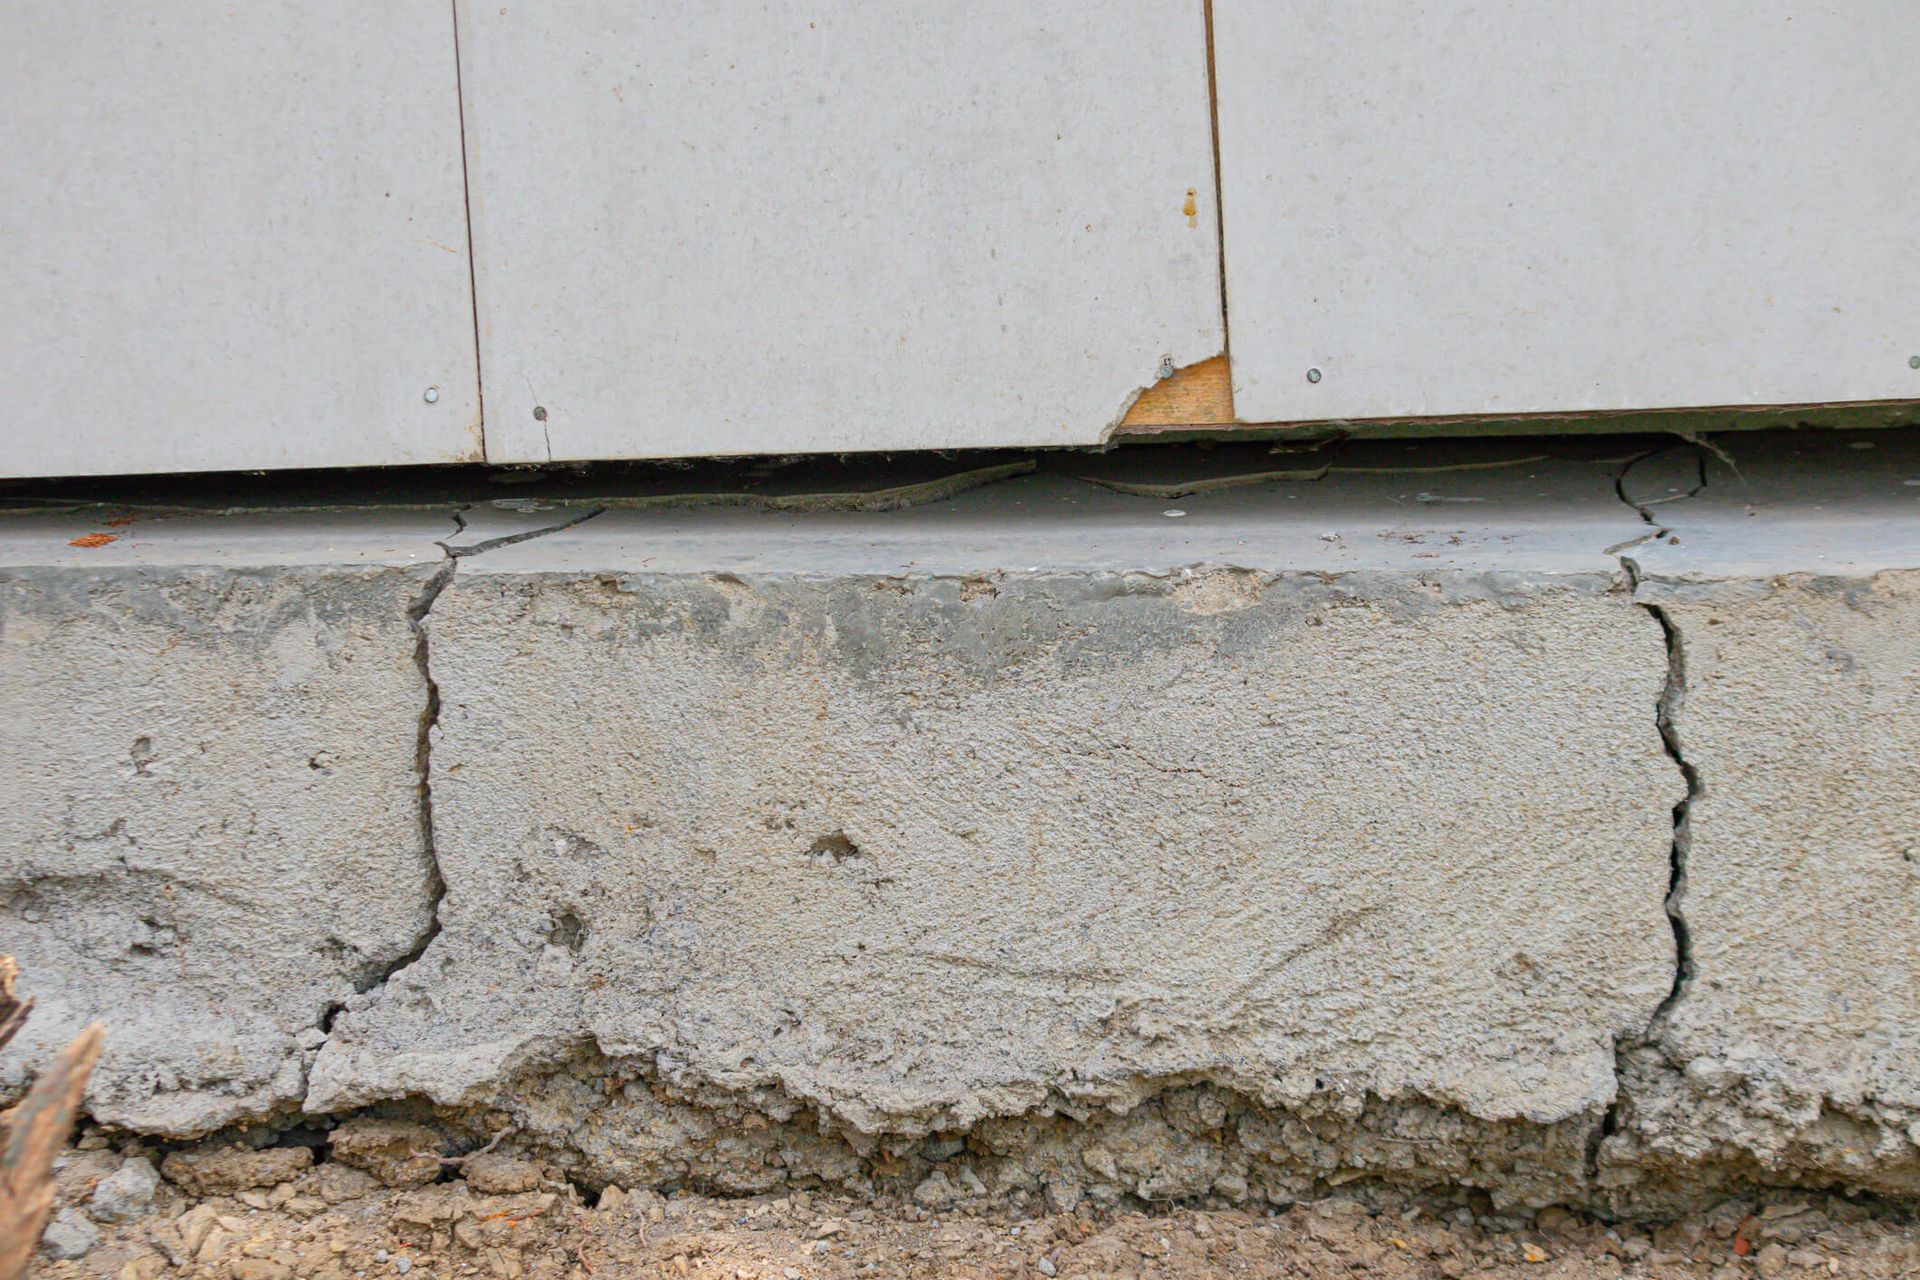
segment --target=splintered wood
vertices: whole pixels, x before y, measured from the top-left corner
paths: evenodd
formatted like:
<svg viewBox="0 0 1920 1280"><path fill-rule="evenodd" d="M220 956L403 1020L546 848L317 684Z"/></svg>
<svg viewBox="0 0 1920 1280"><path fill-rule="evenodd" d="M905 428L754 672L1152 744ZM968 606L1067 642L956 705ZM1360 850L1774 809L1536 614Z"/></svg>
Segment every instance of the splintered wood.
<svg viewBox="0 0 1920 1280"><path fill-rule="evenodd" d="M81 1032L39 1077L24 1100L0 1118L5 1130L4 1145L0 1145L0 1280L20 1280L54 1206L53 1160L71 1131L89 1073L100 1053L105 1029L96 1022ZM0 956L0 1048L20 1030L33 1003L16 997L13 986L19 968L11 956Z"/></svg>
<svg viewBox="0 0 1920 1280"><path fill-rule="evenodd" d="M1125 415L1118 429L1123 434L1150 428L1232 424L1234 420L1233 396L1228 358L1225 354L1176 369L1172 374L1143 390Z"/></svg>

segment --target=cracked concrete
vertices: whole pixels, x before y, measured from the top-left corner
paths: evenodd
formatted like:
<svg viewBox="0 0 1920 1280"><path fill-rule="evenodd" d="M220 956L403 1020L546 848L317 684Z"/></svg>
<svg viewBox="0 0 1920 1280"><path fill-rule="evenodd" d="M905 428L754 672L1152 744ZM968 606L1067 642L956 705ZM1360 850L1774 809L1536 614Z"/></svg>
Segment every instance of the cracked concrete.
<svg viewBox="0 0 1920 1280"><path fill-rule="evenodd" d="M1639 589L1644 575L1635 554L1642 547L1674 536L1672 529L1660 523L1654 508L1694 497L1707 486L1707 447L1689 439L1655 448L1624 463L1616 480L1616 495L1640 515L1648 532L1608 548L1606 553L1618 556L1639 604L1659 623L1666 649L1668 669L1656 711L1656 721L1665 750L1686 781L1686 793L1674 806L1668 889L1664 905L1673 932L1675 960L1671 988L1642 1033L1618 1047L1634 1055L1656 1040L1692 980L1694 968L1690 927L1684 907L1691 850L1691 810L1702 789L1699 771L1684 753L1678 716L1688 688L1686 650L1674 619L1662 603L1642 597ZM1592 1148L1592 1168L1597 1172L1599 1140L1614 1134L1625 1098L1623 1093L1603 1123Z"/></svg>
<svg viewBox="0 0 1920 1280"><path fill-rule="evenodd" d="M1920 827L1912 770L1920 732L1920 456L1909 437L1863 435L1721 441L1734 457L1702 455L1692 493L1656 510L1662 533L1637 550L1636 598L1665 617L1685 674L1670 715L1696 776L1686 824L1685 903L1693 961L1684 991L1645 1045L1622 1063L1628 1104L1605 1154L1607 1182L1632 1195L1652 1180L1725 1186L1764 1182L1850 1186L1905 1197L1920 1189L1920 920L1914 834Z"/></svg>
<svg viewBox="0 0 1920 1280"><path fill-rule="evenodd" d="M1669 864L1669 882L1664 904L1674 937L1675 962L1671 987L1649 1025L1650 1035L1661 1028L1673 1007L1680 1001L1693 974L1691 932L1685 910L1691 843L1691 808L1701 792L1700 774L1683 749L1679 725L1679 710L1687 690L1686 652L1677 628L1664 607L1639 601L1659 623L1668 656L1668 671L1655 716L1666 753L1680 771L1687 789L1672 811L1673 831ZM1640 577L1637 565L1629 560L1630 578L1637 592Z"/></svg>
<svg viewBox="0 0 1920 1280"><path fill-rule="evenodd" d="M164 540L128 537L110 547L76 550L66 544L87 526L59 518L10 529L0 548L0 762L0 889L7 949L18 957L38 1007L25 1032L0 1060L0 1087L17 1090L29 1069L94 1017L111 1027L87 1100L97 1119L143 1129L191 1133L298 1104L326 1010L408 953L426 928L432 866L419 829L414 754L422 687L407 615L439 567L431 538L445 521L352 519L269 528L233 547L221 521L181 521ZM284 535L285 559L258 554Z"/></svg>
<svg viewBox="0 0 1920 1280"><path fill-rule="evenodd" d="M0 538L0 790L13 800L0 814L0 896L8 949L27 971L21 987L38 1001L32 1023L0 1059L0 1093L18 1090L45 1057L91 1019L107 1019L111 1031L87 1099L98 1121L185 1135L299 1106L306 1094L306 1069L339 1008L418 956L433 936L441 884L433 851L430 742L436 707L423 620L463 552L439 549L449 519L426 513L343 512L229 519L194 517L124 523L106 547L68 545L98 526L83 517L18 518ZM484 545L504 545L534 534L508 529Z"/></svg>
<svg viewBox="0 0 1920 1280"><path fill-rule="evenodd" d="M59 517L1 534L9 721L63 726L8 741L9 793L49 797L9 814L6 916L41 984L43 1041L90 1013L140 1008L89 1100L98 1119L173 1134L276 1113L401 1104L478 1133L506 1121L583 1180L758 1190L796 1180L902 1195L934 1168L992 1195L1280 1198L1350 1182L1487 1188L1503 1204L1566 1200L1650 1213L1751 1183L1918 1190L1920 982L1909 771L1920 682L1920 450L1887 434L1680 444L1605 463L1462 446L1446 465L1409 467L1387 449L1245 482L1246 464L1192 452L1089 459L1087 480L1033 474L906 513L542 509L537 499L428 515L162 521L116 549L68 550ZM129 706L226 747L169 794L89 781L85 763L134 728ZM345 733L369 763L348 781L284 794L276 753ZM164 896L188 902L164 972L118 919ZM171 850L103 864L73 832L164 831L195 819ZM255 615L192 602L235 573L282 585L286 601ZM259 650L330 655L334 682L256 661ZM313 961L313 939L364 918L369 943ZM264 807L280 817L220 844L207 827ZM18 1086L45 1043L0 1060L0 1088ZM238 690L240 714L209 715L213 688ZM171 602L160 623L129 601L151 591ZM67 883L82 886L52 910L27 904Z"/></svg>
<svg viewBox="0 0 1920 1280"><path fill-rule="evenodd" d="M1586 1137L1614 1097L1613 1043L1642 1029L1671 986L1667 811L1684 793L1651 716L1668 673L1664 641L1589 525L1625 532L1609 468L1547 461L1525 468L1362 480L1301 510L1295 491L1240 489L1189 496L1175 524L1157 504L1043 476L895 518L623 512L462 567L431 620L443 713L435 757L443 931L419 962L348 1008L315 1065L308 1106L329 1110L418 1095L452 1108L499 1105L508 1079L531 1114L556 1107L581 1064L695 1101L605 1095L566 1131L693 1131L700 1107L806 1115L811 1142L857 1168L862 1145L1035 1128L1029 1153L1000 1166L1030 1177L1065 1115L1074 1151L1113 1124L1147 1124L1167 1092L1198 1087L1247 1123L1324 1129L1350 1168L1490 1182L1503 1195L1549 1197L1580 1178ZM591 1178L699 1156L610 1138L567 1142ZM1324 1172L1286 1157L1262 1175L1244 1151L1215 1173L1279 1188ZM1617 806L1614 794L1664 795L1665 807ZM1052 1193L1099 1177L1048 1175ZM1363 1142L1370 1113L1390 1140Z"/></svg>

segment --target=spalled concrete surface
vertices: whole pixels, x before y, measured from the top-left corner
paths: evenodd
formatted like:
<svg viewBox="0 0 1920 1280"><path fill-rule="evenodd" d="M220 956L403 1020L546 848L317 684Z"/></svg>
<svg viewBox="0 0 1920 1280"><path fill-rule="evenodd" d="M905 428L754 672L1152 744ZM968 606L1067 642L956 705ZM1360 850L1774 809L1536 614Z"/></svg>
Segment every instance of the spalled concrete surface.
<svg viewBox="0 0 1920 1280"><path fill-rule="evenodd" d="M0 539L5 609L5 927L42 1001L34 1039L4 1060L4 1089L87 1015L116 1028L89 1106L104 1121L173 1134L256 1117L385 1106L550 1157L585 1181L746 1191L822 1182L868 1193L1042 1194L1050 1201L1305 1195L1361 1179L1654 1213L1755 1183L1920 1190L1920 959L1911 778L1920 666L1920 446L1884 434L1723 440L1577 462L1530 454L1526 444L1344 447L1302 457L1178 451L1077 459L902 513L632 510L524 501L452 512L138 521L105 547L68 548L82 517L11 517Z"/></svg>
<svg viewBox="0 0 1920 1280"><path fill-rule="evenodd" d="M1177 1083L1209 1083L1262 1108L1387 1100L1537 1126L1598 1118L1614 1098L1614 1039L1640 1032L1672 982L1672 937L1664 913L1671 806L1684 792L1652 717L1667 670L1664 639L1602 547L1633 532L1606 467L1545 463L1530 469L1358 479L1329 494L1263 486L1163 503L1043 476L888 517L623 513L466 561L428 620L441 707L433 796L444 897L440 932L421 960L343 1016L315 1066L309 1105L328 1109L419 1093L446 1105L483 1103L501 1079L591 1054L694 1092L769 1093L858 1135L927 1134L1005 1117L1132 1108ZM1558 505L1606 528L1577 540L1549 518Z"/></svg>
<svg viewBox="0 0 1920 1280"><path fill-rule="evenodd" d="M107 1021L110 1035L87 1098L95 1118L140 1129L189 1134L299 1103L329 1007L377 981L425 938L436 876L422 830L416 766L426 688L410 614L423 605L443 559L432 540L452 529L445 518L405 517L101 524L13 516L0 530L0 917L36 1008L21 1037L0 1058L0 1090L17 1090L31 1068L93 1018ZM114 543L75 548L69 539L106 532Z"/></svg>
<svg viewBox="0 0 1920 1280"><path fill-rule="evenodd" d="M1609 1150L1609 1180L1631 1189L1649 1176L1836 1181L1900 1196L1920 1190L1920 795L1914 784L1920 749L1920 452L1905 437L1865 435L1723 442L1730 453L1703 455L1696 494L1652 511L1667 533L1630 552L1639 572L1636 598L1665 615L1685 666L1673 718L1699 792L1686 809L1684 886L1677 902L1690 934L1690 974L1648 1051L1628 1062L1629 1105Z"/></svg>

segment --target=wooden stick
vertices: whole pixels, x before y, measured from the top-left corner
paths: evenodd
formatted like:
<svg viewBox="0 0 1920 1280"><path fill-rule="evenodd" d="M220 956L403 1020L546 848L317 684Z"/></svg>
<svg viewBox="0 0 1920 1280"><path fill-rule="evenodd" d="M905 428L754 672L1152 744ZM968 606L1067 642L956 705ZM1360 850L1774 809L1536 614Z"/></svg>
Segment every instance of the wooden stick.
<svg viewBox="0 0 1920 1280"><path fill-rule="evenodd" d="M0 1049L4 1047L20 1029L33 1005L33 1000L29 999L23 1001L16 997L13 988L14 981L18 974L18 965L11 956L0 956Z"/></svg>
<svg viewBox="0 0 1920 1280"><path fill-rule="evenodd" d="M87 1079L102 1049L105 1028L96 1022L82 1031L38 1078L25 1099L11 1112L4 1147L0 1147L0 1280L21 1280L52 1211L56 1194L52 1163L68 1137L80 1107ZM11 987L18 970L11 957L0 957L0 1045L18 1031L32 1002L16 1000Z"/></svg>

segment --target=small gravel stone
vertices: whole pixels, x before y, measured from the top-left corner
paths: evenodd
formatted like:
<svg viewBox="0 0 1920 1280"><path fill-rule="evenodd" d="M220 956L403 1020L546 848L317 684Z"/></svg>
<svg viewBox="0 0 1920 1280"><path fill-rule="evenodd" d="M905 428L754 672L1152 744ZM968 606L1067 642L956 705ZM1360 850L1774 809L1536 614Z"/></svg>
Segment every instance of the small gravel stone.
<svg viewBox="0 0 1920 1280"><path fill-rule="evenodd" d="M72 1260L82 1257L99 1242L99 1230L89 1219L75 1209L67 1208L59 1211L48 1224L42 1236L40 1247L51 1258L58 1260Z"/></svg>
<svg viewBox="0 0 1920 1280"><path fill-rule="evenodd" d="M922 1153L928 1161L941 1161L948 1160L960 1154L965 1148L965 1139L956 1135L936 1135L925 1140L922 1145Z"/></svg>
<svg viewBox="0 0 1920 1280"><path fill-rule="evenodd" d="M435 1131L421 1124L361 1116L347 1121L333 1129L330 1145L334 1159L363 1170L388 1186L403 1188L420 1186L437 1180L442 1166L436 1151L441 1140Z"/></svg>
<svg viewBox="0 0 1920 1280"><path fill-rule="evenodd" d="M336 1204L376 1194L381 1190L378 1180L364 1171L338 1162L328 1162L321 1165L316 1174L316 1187L325 1203Z"/></svg>
<svg viewBox="0 0 1920 1280"><path fill-rule="evenodd" d="M531 1162L499 1153L487 1153L473 1156L462 1170L463 1177L475 1190L484 1194L509 1194L535 1190L540 1186L540 1169Z"/></svg>
<svg viewBox="0 0 1920 1280"><path fill-rule="evenodd" d="M161 1170L165 1177L189 1193L198 1196L231 1195L248 1189L275 1186L298 1177L313 1165L313 1151L303 1146L269 1148L256 1150L231 1146L203 1148L173 1152L162 1161Z"/></svg>
<svg viewBox="0 0 1920 1280"><path fill-rule="evenodd" d="M125 1160L119 1169L98 1184L88 1204L88 1215L97 1222L120 1223L139 1217L149 1209L160 1180L160 1174L151 1161L143 1156Z"/></svg>
<svg viewBox="0 0 1920 1280"><path fill-rule="evenodd" d="M936 1170L916 1186L913 1195L914 1201L925 1207L935 1209L951 1206L957 1197L954 1187L942 1171Z"/></svg>

